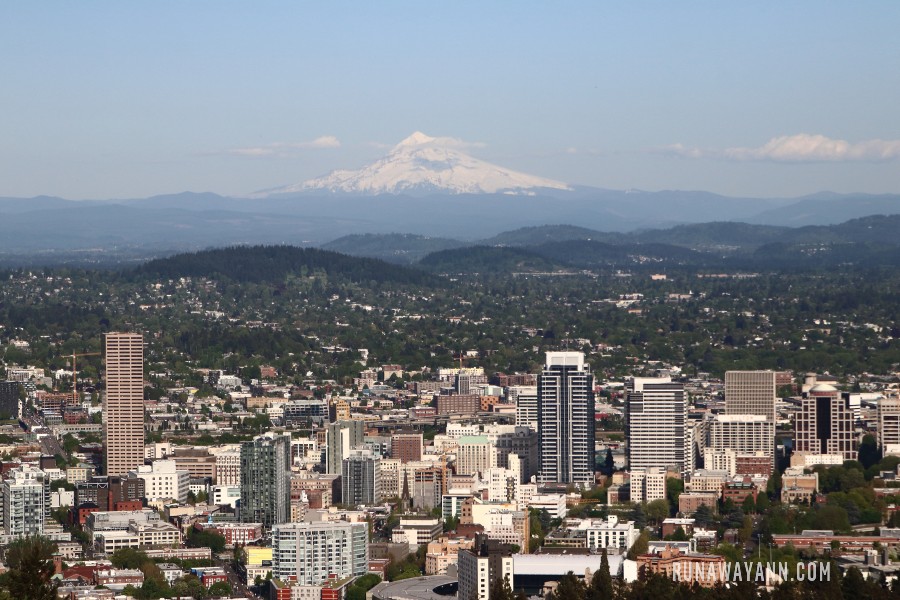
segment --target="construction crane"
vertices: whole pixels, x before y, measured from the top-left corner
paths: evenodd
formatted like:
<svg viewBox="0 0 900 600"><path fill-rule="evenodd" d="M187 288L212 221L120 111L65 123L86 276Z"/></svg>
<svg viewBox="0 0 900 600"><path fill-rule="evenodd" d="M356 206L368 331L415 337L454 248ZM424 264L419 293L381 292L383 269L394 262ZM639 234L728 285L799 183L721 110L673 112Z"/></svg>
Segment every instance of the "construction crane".
<svg viewBox="0 0 900 600"><path fill-rule="evenodd" d="M78 405L77 380L77 376L76 357L87 356L98 356L102 354L101 352L90 352L88 353L74 353L71 355L66 355L71 357L72 361L73 383L73 405Z"/></svg>

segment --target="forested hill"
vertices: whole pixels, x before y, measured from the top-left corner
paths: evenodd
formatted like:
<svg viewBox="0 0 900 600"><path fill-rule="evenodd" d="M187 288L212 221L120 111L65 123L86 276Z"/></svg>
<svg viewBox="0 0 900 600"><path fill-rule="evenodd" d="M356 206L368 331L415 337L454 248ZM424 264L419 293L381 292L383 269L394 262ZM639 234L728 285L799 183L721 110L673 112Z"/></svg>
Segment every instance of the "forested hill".
<svg viewBox="0 0 900 600"><path fill-rule="evenodd" d="M330 251L290 246L238 246L176 255L150 261L132 271L133 277L175 278L184 277L213 276L226 277L237 282L280 282L290 275L304 276L319 272L357 282L412 284L420 285L439 282L435 277L420 270L399 266L371 258L353 257Z"/></svg>

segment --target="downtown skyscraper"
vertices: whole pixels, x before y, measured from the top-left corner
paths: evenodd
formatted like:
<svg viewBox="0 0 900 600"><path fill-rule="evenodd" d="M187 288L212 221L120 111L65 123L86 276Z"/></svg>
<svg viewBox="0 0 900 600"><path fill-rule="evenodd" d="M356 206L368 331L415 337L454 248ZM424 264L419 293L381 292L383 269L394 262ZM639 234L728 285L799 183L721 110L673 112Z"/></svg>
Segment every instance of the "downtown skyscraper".
<svg viewBox="0 0 900 600"><path fill-rule="evenodd" d="M261 523L267 528L290 521L290 436L270 432L256 437L251 441L242 442L240 450L240 485L241 501L239 514L241 522L252 523Z"/></svg>
<svg viewBox="0 0 900 600"><path fill-rule="evenodd" d="M538 378L538 423L540 439L541 465L539 478L541 482L573 483L594 484L594 445L595 439L593 378L585 362L584 354L580 352L547 352L545 366Z"/></svg>
<svg viewBox="0 0 900 600"><path fill-rule="evenodd" d="M683 384L671 381L669 377L653 378L634 378L626 384L626 432L629 469L658 467L666 469L670 468L683 473L690 473L694 468L693 451L693 432L688 423L688 404Z"/></svg>
<svg viewBox="0 0 900 600"><path fill-rule="evenodd" d="M106 475L124 475L144 464L144 407L143 338L142 334L113 332L105 335L104 344L104 367L105 397L103 410L104 420L104 437L106 453Z"/></svg>

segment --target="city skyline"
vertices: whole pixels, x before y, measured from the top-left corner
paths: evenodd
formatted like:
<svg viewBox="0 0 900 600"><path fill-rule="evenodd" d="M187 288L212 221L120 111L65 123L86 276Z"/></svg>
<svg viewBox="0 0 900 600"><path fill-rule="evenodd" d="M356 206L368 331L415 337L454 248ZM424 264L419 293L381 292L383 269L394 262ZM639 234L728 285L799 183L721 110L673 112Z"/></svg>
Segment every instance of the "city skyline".
<svg viewBox="0 0 900 600"><path fill-rule="evenodd" d="M900 7L873 1L844 6L808 2L725 7L714 4L618 6L577 2L559 8L533 3L515 5L417 5L398 1L366 7L341 3L313 6L271 1L253 5L174 4L7 5L0 26L5 88L0 107L10 117L0 127L0 196L54 195L76 199L132 198L192 190L240 196L364 165L416 130L451 140L474 156L508 168L568 183L616 189L703 190L735 196L788 197L823 191L885 193L900 192L900 123L895 112L900 83L889 75L900 66L892 41Z"/></svg>

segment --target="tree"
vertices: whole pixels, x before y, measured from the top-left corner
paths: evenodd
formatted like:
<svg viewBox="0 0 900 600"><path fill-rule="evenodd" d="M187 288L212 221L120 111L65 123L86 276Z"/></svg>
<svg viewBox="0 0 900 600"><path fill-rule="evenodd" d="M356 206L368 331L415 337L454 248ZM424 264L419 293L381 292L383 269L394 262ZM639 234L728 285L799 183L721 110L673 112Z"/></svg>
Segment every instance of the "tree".
<svg viewBox="0 0 900 600"><path fill-rule="evenodd" d="M115 568L126 569L138 569L149 560L147 554L133 548L119 548L111 554L110 560Z"/></svg>
<svg viewBox="0 0 900 600"><path fill-rule="evenodd" d="M702 504L697 509L694 514L695 523L700 527L708 527L714 523L714 516L711 508L707 504Z"/></svg>
<svg viewBox="0 0 900 600"><path fill-rule="evenodd" d="M640 534L638 538L627 552L627 558L634 561L638 555L646 554L649 550L649 535L646 530L640 532Z"/></svg>
<svg viewBox="0 0 900 600"><path fill-rule="evenodd" d="M659 499L648 503L646 508L647 516L650 520L656 522L657 524L669 516L669 502L663 499Z"/></svg>
<svg viewBox="0 0 900 600"><path fill-rule="evenodd" d="M224 581L218 581L210 586L209 591L210 595L214 597L230 597L232 594L232 587L228 582Z"/></svg>
<svg viewBox="0 0 900 600"><path fill-rule="evenodd" d="M48 539L40 536L36 535L18 538L9 545L6 554L6 560L9 570L7 577L7 588L12 598L34 600L56 600L58 583L51 580L55 570L52 557L57 550L56 545Z"/></svg>
<svg viewBox="0 0 900 600"><path fill-rule="evenodd" d="M612 600L613 596L613 584L606 548L603 548L601 555L601 563L598 569L593 573L590 586L587 593L587 600Z"/></svg>
<svg viewBox="0 0 900 600"><path fill-rule="evenodd" d="M615 470L615 464L613 455L610 448L607 448L606 455L604 461L604 473L608 476L612 475Z"/></svg>
<svg viewBox="0 0 900 600"><path fill-rule="evenodd" d="M562 577L556 589L546 596L547 600L568 600L572 599L576 600L584 598L586 589L584 582L578 578L570 571Z"/></svg>
<svg viewBox="0 0 900 600"><path fill-rule="evenodd" d="M492 600L515 600L515 599L509 580L509 575L495 578L491 585L489 596Z"/></svg>
<svg viewBox="0 0 900 600"><path fill-rule="evenodd" d="M748 494L744 500L742 504L742 509L745 514L753 514L756 510L756 503L752 495Z"/></svg>
<svg viewBox="0 0 900 600"><path fill-rule="evenodd" d="M187 538L187 543L193 547L207 547L211 549L213 553L220 553L225 549L226 541L225 537L211 530L202 530L192 529Z"/></svg>
<svg viewBox="0 0 900 600"><path fill-rule="evenodd" d="M771 504L768 495L764 493L758 493L756 501L756 513L763 515L767 512Z"/></svg>
<svg viewBox="0 0 900 600"><path fill-rule="evenodd" d="M630 519L634 521L636 529L642 529L646 526L647 518L646 514L643 507L640 503L637 503L634 508L631 512Z"/></svg>
<svg viewBox="0 0 900 600"><path fill-rule="evenodd" d="M878 448L876 440L874 436L870 434L864 435L859 447L858 454L859 461L865 469L867 469L878 463L882 458L881 454Z"/></svg>

